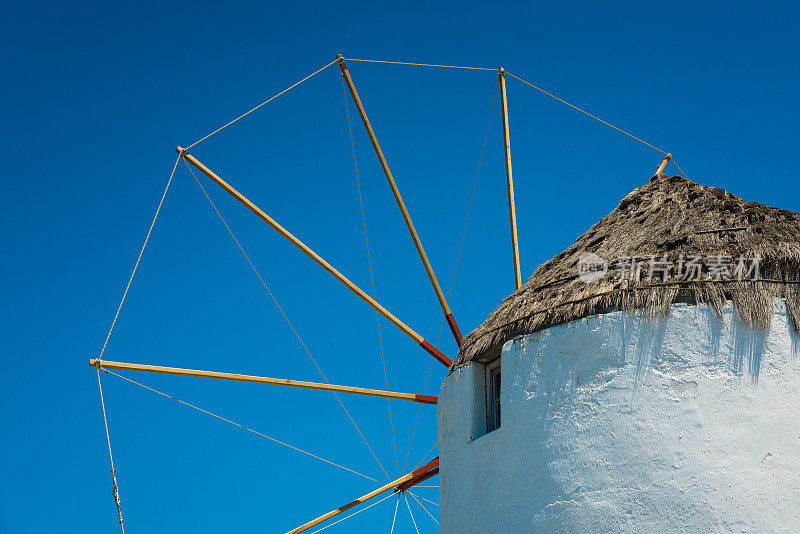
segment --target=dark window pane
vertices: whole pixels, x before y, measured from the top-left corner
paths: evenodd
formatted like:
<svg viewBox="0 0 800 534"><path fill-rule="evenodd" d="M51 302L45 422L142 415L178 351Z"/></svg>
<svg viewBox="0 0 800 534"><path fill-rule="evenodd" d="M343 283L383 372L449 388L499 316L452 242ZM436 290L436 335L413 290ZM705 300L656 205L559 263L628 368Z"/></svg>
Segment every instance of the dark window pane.
<svg viewBox="0 0 800 534"><path fill-rule="evenodd" d="M493 369L488 369L486 385L487 433L499 428L501 419L500 408L501 376L500 367L498 366Z"/></svg>

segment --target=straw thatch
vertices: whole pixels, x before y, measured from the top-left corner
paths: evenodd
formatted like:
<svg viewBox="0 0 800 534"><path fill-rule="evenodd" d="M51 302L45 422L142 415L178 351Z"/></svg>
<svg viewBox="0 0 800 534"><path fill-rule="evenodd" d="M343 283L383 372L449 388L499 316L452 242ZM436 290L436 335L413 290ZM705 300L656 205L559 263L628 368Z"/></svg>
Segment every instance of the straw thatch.
<svg viewBox="0 0 800 534"><path fill-rule="evenodd" d="M719 314L729 300L745 323L755 328L767 327L773 312L772 297L785 297L790 321L796 332L800 326L800 284L790 282L800 280L800 214L747 201L722 189L699 185L682 177L662 175L651 178L649 183L636 189L623 199L617 208L577 239L571 247L539 267L520 289L505 299L486 321L467 336L455 361L456 366L494 354L508 340L555 325L613 310L634 311L652 316L665 315L673 302L710 303ZM716 282L707 265L701 280L683 281L676 260L700 256L706 264L710 258L729 257L735 265L738 258L760 257L758 274L745 280L731 279ZM579 259L589 251L609 261L609 272L598 280L587 282L579 274ZM665 253L672 266L652 278L645 258L663 259ZM630 267L632 257L638 257L644 266L638 276L619 276L622 271L634 272Z"/></svg>

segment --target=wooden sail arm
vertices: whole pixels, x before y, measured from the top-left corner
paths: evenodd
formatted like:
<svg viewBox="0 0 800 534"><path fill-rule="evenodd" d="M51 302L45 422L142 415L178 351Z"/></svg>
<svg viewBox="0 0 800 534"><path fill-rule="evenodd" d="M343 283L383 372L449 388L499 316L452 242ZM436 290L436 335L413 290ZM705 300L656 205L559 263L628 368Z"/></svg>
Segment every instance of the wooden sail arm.
<svg viewBox="0 0 800 534"><path fill-rule="evenodd" d="M499 76L504 142L504 148L509 211L513 264L514 268L515 286L516 290L520 289L522 284L517 231L517 225L514 192L513 177L510 148L510 135L508 117L508 110L505 77L506 71L501 67L499 70Z"/></svg>
<svg viewBox="0 0 800 534"><path fill-rule="evenodd" d="M438 457L427 464L375 490L352 501L307 523L286 533L289 534L297 534L305 531L354 507L397 487L433 470L438 471L439 459Z"/></svg>
<svg viewBox="0 0 800 534"><path fill-rule="evenodd" d="M438 460L437 465L433 468L426 472L421 474L414 478L400 485L395 488L395 493L399 492L403 492L435 476L439 473Z"/></svg>
<svg viewBox="0 0 800 534"><path fill-rule="evenodd" d="M438 282L432 267L425 252L418 234L392 174L382 150L348 70L343 56L339 53L338 58L340 70L355 104L390 187L418 253L441 307L445 317L458 346L460 347L463 341L463 337L450 309L444 294Z"/></svg>
<svg viewBox="0 0 800 534"><path fill-rule="evenodd" d="M411 338L438 361L447 367L451 366L452 360L446 356L366 293L296 237L278 223L243 195L181 147L177 147L176 152L180 154L183 159L195 167L246 207L320 266L361 299Z"/></svg>
<svg viewBox="0 0 800 534"><path fill-rule="evenodd" d="M672 154L668 153L662 160L654 174L654 176L657 176L663 172L667 165L671 160L672 158Z"/></svg>
<svg viewBox="0 0 800 534"><path fill-rule="evenodd" d="M88 364L93 367L111 369L147 372L185 376L217 379L301 388L336 392L349 393L393 399L404 400L426 404L437 404L438 396L396 392L381 390L303 381L218 372L149 365L90 359Z"/></svg>

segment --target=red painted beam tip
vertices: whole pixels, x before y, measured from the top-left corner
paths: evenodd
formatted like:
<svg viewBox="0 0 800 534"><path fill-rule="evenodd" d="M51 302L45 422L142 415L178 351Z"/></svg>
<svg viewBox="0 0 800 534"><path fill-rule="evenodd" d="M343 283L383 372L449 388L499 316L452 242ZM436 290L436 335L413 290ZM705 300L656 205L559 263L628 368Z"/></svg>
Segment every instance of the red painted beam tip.
<svg viewBox="0 0 800 534"><path fill-rule="evenodd" d="M436 396L420 394L415 394L415 399L417 402L431 404L435 405L438 404L438 397Z"/></svg>
<svg viewBox="0 0 800 534"><path fill-rule="evenodd" d="M405 491L418 484L438 474L439 472L439 456L432 461L418 469L412 472L415 476L409 480L397 486L394 491L396 493Z"/></svg>
<svg viewBox="0 0 800 534"><path fill-rule="evenodd" d="M452 313L450 313L445 316L445 318L448 324L459 348L460 348L463 342L463 337L459 328L456 322Z"/></svg>
<svg viewBox="0 0 800 534"><path fill-rule="evenodd" d="M438 361L444 365L449 368L453 363L451 359L450 359L432 345L426 340L422 339L424 340L419 344L423 349L434 357Z"/></svg>

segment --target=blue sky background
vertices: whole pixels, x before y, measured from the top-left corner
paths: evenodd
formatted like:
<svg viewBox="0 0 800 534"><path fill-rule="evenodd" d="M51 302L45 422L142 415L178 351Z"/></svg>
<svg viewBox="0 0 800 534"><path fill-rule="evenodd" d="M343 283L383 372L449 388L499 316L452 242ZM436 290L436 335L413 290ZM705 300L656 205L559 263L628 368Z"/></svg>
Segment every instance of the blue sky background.
<svg viewBox="0 0 800 534"><path fill-rule="evenodd" d="M3 429L0 447L0 532L112 532L117 529L95 376L86 361L98 354L175 157L173 148L197 139L341 54L345 56L496 67L500 65L674 154L684 171L699 183L723 187L750 200L800 211L796 173L798 136L797 7L789 3L486 3L67 3L11 1L3 9L2 96L3 238L0 401ZM318 462L110 376L103 376L127 532L283 532L374 488L375 483ZM189 175L179 167L105 356L111 359L318 381L316 371ZM340 76L335 66L192 150L194 154L367 290L369 283ZM497 80L492 72L457 71L352 63L350 69L439 278L446 286L452 272ZM562 250L651 175L661 155L511 79L508 90L523 275ZM211 183L207 188L332 383L383 387L374 313L356 298ZM383 474L330 394L167 376L127 374L132 378L381 480ZM353 115L355 140L379 300L433 343L438 339L440 311L365 134ZM471 331L513 288L499 114L496 110L451 303L463 331ZM427 355L384 320L383 332L390 387L396 391L422 392L429 363ZM385 401L342 396L390 475L396 471ZM389 531L395 501L391 499L327 532ZM414 467L436 440L434 407L424 406L407 467ZM396 401L393 406L401 468L418 407ZM436 525L412 502L421 532L433 532ZM414 532L402 503L395 532ZM436 393L446 371L435 364L428 392ZM457 351L445 327L439 345L451 357ZM434 500L437 489L418 490Z"/></svg>

